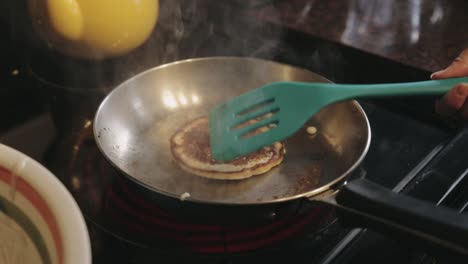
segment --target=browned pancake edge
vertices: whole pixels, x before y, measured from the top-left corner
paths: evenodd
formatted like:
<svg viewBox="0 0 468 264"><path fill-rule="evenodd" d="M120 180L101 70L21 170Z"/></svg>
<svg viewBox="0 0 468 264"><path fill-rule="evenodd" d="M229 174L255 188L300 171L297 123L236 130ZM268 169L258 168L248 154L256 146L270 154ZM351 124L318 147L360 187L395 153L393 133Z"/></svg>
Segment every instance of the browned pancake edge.
<svg viewBox="0 0 468 264"><path fill-rule="evenodd" d="M191 121L186 124L174 133L170 140L170 149L175 160L182 169L192 174L211 179L226 180L237 180L244 179L267 172L282 162L285 154L285 143L279 142L242 157L239 157L227 163L219 163L212 158L209 143L209 134L208 117L202 117Z"/></svg>

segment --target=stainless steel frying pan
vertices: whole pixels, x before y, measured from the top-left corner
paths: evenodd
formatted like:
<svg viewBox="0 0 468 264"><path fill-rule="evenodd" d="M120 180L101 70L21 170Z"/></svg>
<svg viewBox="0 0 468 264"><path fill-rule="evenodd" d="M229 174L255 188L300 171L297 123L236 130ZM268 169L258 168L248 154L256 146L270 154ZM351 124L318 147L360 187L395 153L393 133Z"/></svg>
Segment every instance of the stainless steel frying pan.
<svg viewBox="0 0 468 264"><path fill-rule="evenodd" d="M237 58L207 58L178 62L149 70L129 80L113 90L103 102L96 115L94 126L98 146L113 164L134 180L157 192L178 198L185 193L191 194L188 200L212 203L239 204L252 204L278 202L318 193L341 181L360 163L367 151L370 141L370 127L365 114L357 102L353 101L333 105L328 107L312 118L302 130L286 142L286 155L283 163L266 174L239 181L227 181L209 180L184 172L173 160L169 147L169 139L176 130L192 119L207 115L212 107L230 98L252 89L274 81L287 80L319 82L328 82L325 78L305 70L277 63L255 59ZM307 126L315 126L318 131L317 136L312 137L306 133Z"/></svg>
<svg viewBox="0 0 468 264"><path fill-rule="evenodd" d="M275 81L295 81L328 82L325 78L305 70L273 62L249 58L217 57L182 61L154 68L140 74L118 86L103 101L96 114L93 128L97 145L108 160L129 179L143 189L162 197L175 200L182 198L187 199L182 203L216 207L215 213L220 214L220 210L227 212L247 207L256 212L261 208L285 204L305 198L333 204L347 212L346 217L360 219L353 225L362 226L373 226L428 242L459 253L468 254L468 219L445 208L437 208L431 204L395 193L362 179L343 184L352 171L358 166L366 154L370 143L370 126L364 112L356 101L348 101L330 105L311 118L303 128L285 142L287 151L283 163L267 173L244 180L234 181L210 180L186 173L174 162L169 149L169 139L178 128L194 118L207 115L210 109L220 103L253 88ZM307 126L317 127L317 135L311 136L306 133Z"/></svg>

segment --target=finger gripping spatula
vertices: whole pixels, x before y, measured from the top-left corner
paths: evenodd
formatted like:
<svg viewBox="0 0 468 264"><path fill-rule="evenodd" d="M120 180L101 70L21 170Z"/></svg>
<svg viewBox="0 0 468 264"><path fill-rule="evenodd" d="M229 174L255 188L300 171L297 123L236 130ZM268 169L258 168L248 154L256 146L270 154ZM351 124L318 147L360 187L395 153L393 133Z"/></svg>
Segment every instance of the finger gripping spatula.
<svg viewBox="0 0 468 264"><path fill-rule="evenodd" d="M329 104L341 101L366 97L430 95L442 94L448 91L457 84L463 82L468 82L468 77L439 80L433 80L417 82L378 84L342 84L320 83L288 82L275 82L253 90L225 102L211 110L209 117L210 131L210 140L212 155L214 159L220 162L225 162L250 153L275 142L284 140L299 130L310 117Z"/></svg>

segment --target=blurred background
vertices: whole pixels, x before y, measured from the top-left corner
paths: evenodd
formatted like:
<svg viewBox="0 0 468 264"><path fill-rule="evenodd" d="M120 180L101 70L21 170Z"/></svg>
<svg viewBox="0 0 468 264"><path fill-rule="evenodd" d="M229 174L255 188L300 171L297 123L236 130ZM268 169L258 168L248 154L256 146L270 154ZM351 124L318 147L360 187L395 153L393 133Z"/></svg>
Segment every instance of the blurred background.
<svg viewBox="0 0 468 264"><path fill-rule="evenodd" d="M214 235L222 240L222 250L213 255L185 249L169 253L159 247L167 241L159 241L157 236L141 239L140 233L117 221L113 223L107 218L124 219L142 227L143 232L157 227L143 209L134 216L120 208L118 217L110 216L104 208L113 201L106 192L112 174L95 147L90 128L94 114L101 100L117 85L147 69L185 59L213 56L236 56L262 58L302 67L338 83L371 83L428 80L431 73L447 66L468 44L468 37L466 33L468 2L463 0L358 0L338 1L316 0L20 0L2 0L0 4L0 121L0 140L38 159L57 175L72 192L87 219L93 240L93 253L97 263L151 263L163 255L162 263L180 263L188 260L203 263L251 263L269 259L303 263L361 263L365 260L381 263L434 263L441 260L426 251L371 231L344 227L339 224L335 215L327 216L319 231L299 231L283 238L279 246L257 244L258 248L234 254L224 231ZM462 187L448 202L446 193L466 170L464 149L468 146L467 134L455 120L440 118L433 110L434 97L419 98L392 98L360 101L369 117L372 128L372 146L363 166L366 177L388 188L436 203L457 207L464 192ZM193 231L183 233L186 237L202 231ZM76 190L77 178L82 186ZM204 242L194 241L202 248Z"/></svg>

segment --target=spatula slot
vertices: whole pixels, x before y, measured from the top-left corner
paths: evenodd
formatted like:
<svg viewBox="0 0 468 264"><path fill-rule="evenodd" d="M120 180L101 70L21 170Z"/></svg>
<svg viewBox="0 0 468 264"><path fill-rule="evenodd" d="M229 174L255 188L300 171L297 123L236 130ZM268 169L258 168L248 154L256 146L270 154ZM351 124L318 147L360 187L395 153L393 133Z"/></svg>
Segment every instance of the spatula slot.
<svg viewBox="0 0 468 264"><path fill-rule="evenodd" d="M239 138L242 139L248 138L259 134L262 133L264 133L278 126L279 125L279 121L273 121L267 125L260 127L245 133L240 136Z"/></svg>
<svg viewBox="0 0 468 264"><path fill-rule="evenodd" d="M272 114L267 114L266 117L261 120L255 120L254 122L250 122L250 123L243 127L233 131L237 138L244 138L249 137L263 133L279 125L279 122L278 115Z"/></svg>
<svg viewBox="0 0 468 264"><path fill-rule="evenodd" d="M231 127L231 131L243 128L247 126L258 122L267 118L269 118L278 113L280 109L279 108L275 108L271 110L269 109L265 109L262 111L255 112L255 113L251 112L248 117L247 115L242 116L247 118L243 118L239 119L238 124L235 125Z"/></svg>
<svg viewBox="0 0 468 264"><path fill-rule="evenodd" d="M265 107L275 102L275 98L270 98L268 99L267 99L258 103L254 104L248 108L236 113L236 118L239 117L241 117L248 114L259 110L260 109Z"/></svg>

